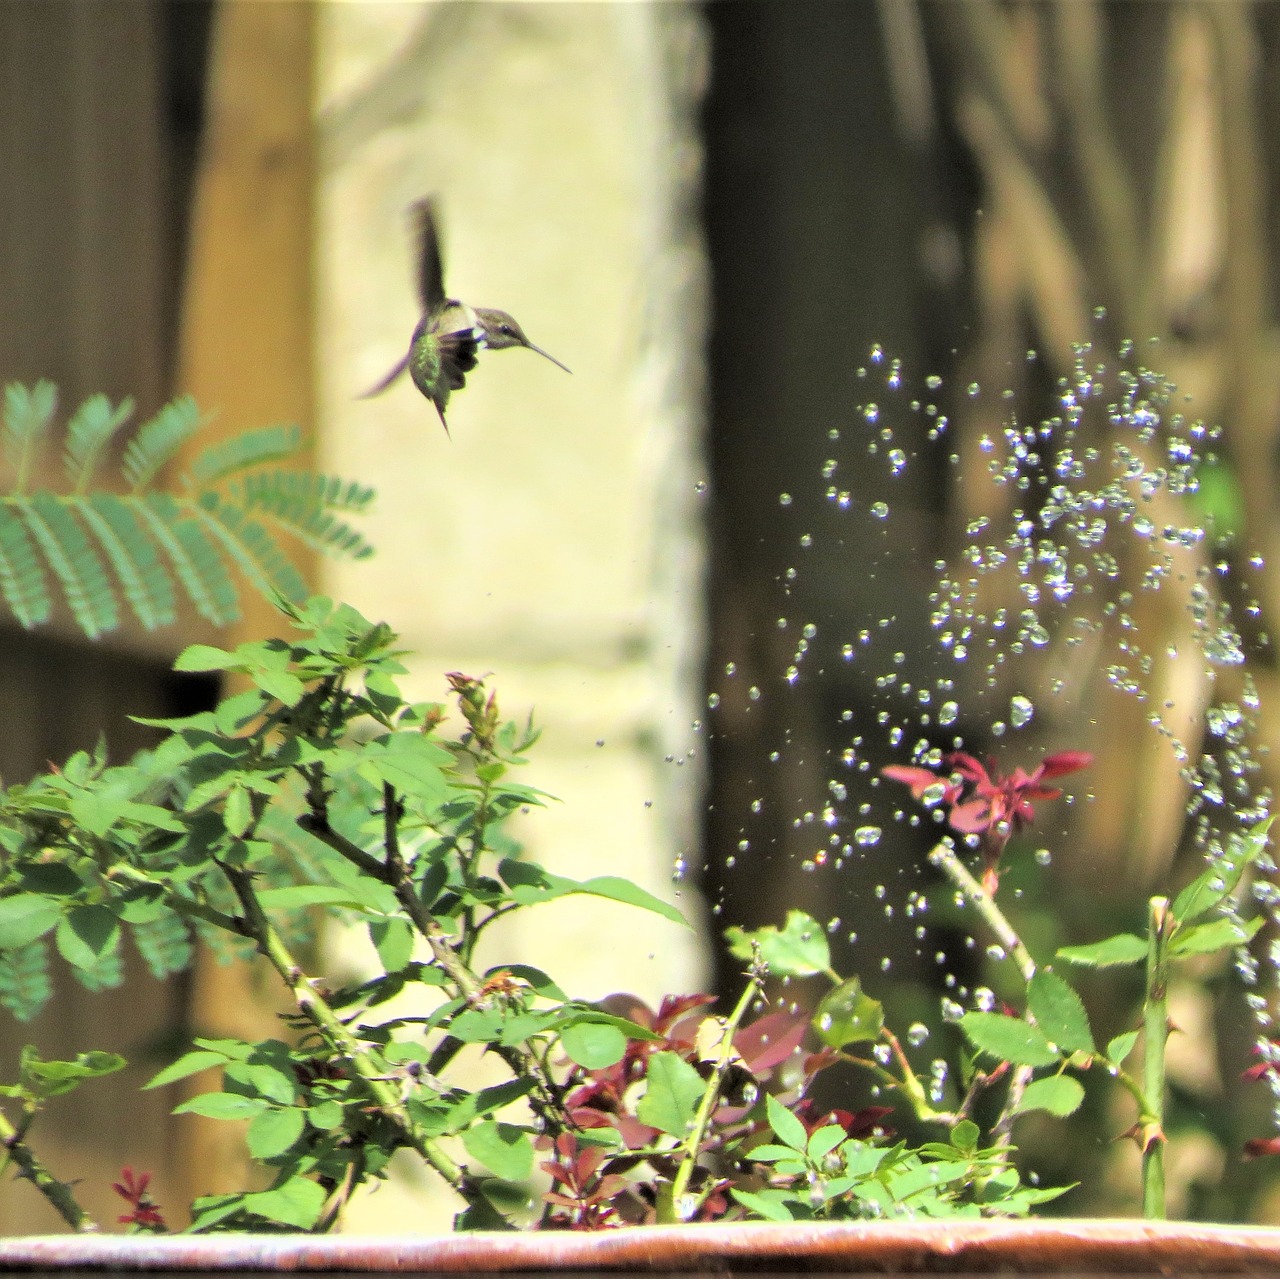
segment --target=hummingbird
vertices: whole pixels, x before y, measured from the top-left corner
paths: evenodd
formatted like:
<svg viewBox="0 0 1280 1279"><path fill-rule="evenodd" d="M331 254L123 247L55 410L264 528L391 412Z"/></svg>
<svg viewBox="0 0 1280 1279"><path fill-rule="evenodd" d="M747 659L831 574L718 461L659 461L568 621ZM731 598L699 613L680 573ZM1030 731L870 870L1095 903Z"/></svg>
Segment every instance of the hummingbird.
<svg viewBox="0 0 1280 1279"><path fill-rule="evenodd" d="M434 199L424 197L410 208L417 231L418 262L417 291L422 312L405 356L375 385L358 398L376 396L393 384L406 369L418 390L434 404L448 435L445 412L451 392L463 388L466 374L475 368L479 350L521 346L536 352L569 373L567 366L529 340L519 323L507 312L492 308L474 307L446 296Z"/></svg>

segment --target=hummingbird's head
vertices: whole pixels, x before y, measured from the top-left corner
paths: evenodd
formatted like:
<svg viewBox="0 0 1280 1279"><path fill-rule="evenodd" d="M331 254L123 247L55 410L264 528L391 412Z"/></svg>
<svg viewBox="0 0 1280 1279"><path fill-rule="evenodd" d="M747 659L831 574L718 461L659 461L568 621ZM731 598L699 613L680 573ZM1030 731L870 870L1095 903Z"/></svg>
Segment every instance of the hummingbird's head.
<svg viewBox="0 0 1280 1279"><path fill-rule="evenodd" d="M497 309L476 307L475 313L479 326L483 331L483 346L495 350L518 346L527 348L543 356L567 372L568 368L553 356L530 341L517 321L508 313Z"/></svg>

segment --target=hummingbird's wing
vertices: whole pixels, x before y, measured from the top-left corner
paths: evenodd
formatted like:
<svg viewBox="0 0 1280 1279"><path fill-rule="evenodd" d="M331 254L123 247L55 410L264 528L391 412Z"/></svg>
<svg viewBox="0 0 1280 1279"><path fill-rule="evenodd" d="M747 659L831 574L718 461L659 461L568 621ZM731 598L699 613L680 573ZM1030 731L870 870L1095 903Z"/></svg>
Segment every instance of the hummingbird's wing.
<svg viewBox="0 0 1280 1279"><path fill-rule="evenodd" d="M357 397L363 399L374 397L386 390L407 368L410 354L406 354L380 381Z"/></svg>
<svg viewBox="0 0 1280 1279"><path fill-rule="evenodd" d="M434 200L429 197L418 201L411 207L416 227L418 246L418 290L419 300L424 314L431 314L446 303L443 272Z"/></svg>

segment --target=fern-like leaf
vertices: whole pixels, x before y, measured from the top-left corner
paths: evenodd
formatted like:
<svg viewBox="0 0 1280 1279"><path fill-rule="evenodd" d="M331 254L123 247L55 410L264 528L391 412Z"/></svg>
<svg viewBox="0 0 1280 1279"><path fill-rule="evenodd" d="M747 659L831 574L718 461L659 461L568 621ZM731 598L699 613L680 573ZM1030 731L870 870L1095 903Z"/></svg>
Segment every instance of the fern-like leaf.
<svg viewBox="0 0 1280 1279"><path fill-rule="evenodd" d="M43 552L48 564L60 581L75 620L91 639L119 625L119 611L104 565L82 528L59 497L39 491L17 509L33 539Z"/></svg>
<svg viewBox="0 0 1280 1279"><path fill-rule="evenodd" d="M56 386L45 380L40 380L32 389L17 383L6 386L4 400L4 448L7 459L16 472L15 492L23 492L28 480L36 443L49 426L57 403Z"/></svg>
<svg viewBox="0 0 1280 1279"><path fill-rule="evenodd" d="M46 1005L53 993L49 971L49 953L45 939L36 939L28 944L0 953L0 1003L20 1021L31 1021Z"/></svg>
<svg viewBox="0 0 1280 1279"><path fill-rule="evenodd" d="M160 980L184 970L189 966L194 952L189 929L180 916L172 913L165 913L152 920L132 925L132 935L136 946L153 976Z"/></svg>
<svg viewBox="0 0 1280 1279"><path fill-rule="evenodd" d="M150 486L202 423L193 399L179 396L138 428L124 448L122 471L130 490L121 496L92 489L108 446L133 415L131 399L117 404L98 394L81 403L68 425L63 460L72 491L66 495L24 489L37 447L56 411L56 388L43 381L30 388L15 383L4 390L0 444L18 472L13 492L0 494L0 596L25 627L48 621L53 609L50 578L58 579L77 624L92 638L119 626L122 598L145 629L172 623L184 595L200 615L221 626L240 617L237 571L268 598L301 599L306 593L303 579L286 551L287 533L318 550L360 558L370 553L371 547L345 517L368 509L373 491L356 483L269 467L297 456L302 436L296 425L277 425L247 432L203 450L191 467L181 497Z"/></svg>
<svg viewBox="0 0 1280 1279"><path fill-rule="evenodd" d="M165 554L199 614L216 625L228 625L240 616L235 590L217 550L199 523L189 517L175 499L168 493L148 493L137 509Z"/></svg>
<svg viewBox="0 0 1280 1279"><path fill-rule="evenodd" d="M93 992L120 987L124 980L124 969L123 948L117 945L98 956L94 963L87 965L72 965L71 971L86 990Z"/></svg>
<svg viewBox="0 0 1280 1279"><path fill-rule="evenodd" d="M6 603L23 626L29 628L47 622L52 613L52 601L35 548L15 507L19 499L9 499L0 504L0 587Z"/></svg>
<svg viewBox="0 0 1280 1279"><path fill-rule="evenodd" d="M176 618L176 598L172 582L149 537L149 529L140 522L144 518L139 509L139 499L123 499L111 494L93 494L77 505L78 512L108 559L119 581L126 599L142 626L149 630L169 624Z"/></svg>
<svg viewBox="0 0 1280 1279"><path fill-rule="evenodd" d="M358 531L332 514L333 510L363 512L372 501L373 491L357 484L346 484L335 478L303 472L276 471L247 475L242 484L228 486L228 496L248 512L258 509L270 514L275 522L287 528L307 544L317 550L364 558L372 553L372 548Z"/></svg>
<svg viewBox="0 0 1280 1279"><path fill-rule="evenodd" d="M182 396L169 403L152 418L141 426L126 448L123 463L124 475L136 493L148 487L163 466L173 458L184 443L201 426L201 418L194 400L189 396Z"/></svg>
<svg viewBox="0 0 1280 1279"><path fill-rule="evenodd" d="M106 395L97 394L84 401L68 423L64 462L68 476L76 493L83 493L91 482L102 452L112 437L132 416L134 409L133 398L127 398L114 408Z"/></svg>
<svg viewBox="0 0 1280 1279"><path fill-rule="evenodd" d="M260 522L248 516L239 508L221 500L215 492L208 490L201 494L196 510L205 523L206 530L219 540L224 550L257 590L269 598L278 594L290 600L301 600L306 594L305 583L296 569Z"/></svg>
<svg viewBox="0 0 1280 1279"><path fill-rule="evenodd" d="M189 479L196 488L205 489L229 476L260 466L292 457L298 452L301 441L301 431L296 424L279 424L244 432L237 436L210 446L202 451L192 462Z"/></svg>

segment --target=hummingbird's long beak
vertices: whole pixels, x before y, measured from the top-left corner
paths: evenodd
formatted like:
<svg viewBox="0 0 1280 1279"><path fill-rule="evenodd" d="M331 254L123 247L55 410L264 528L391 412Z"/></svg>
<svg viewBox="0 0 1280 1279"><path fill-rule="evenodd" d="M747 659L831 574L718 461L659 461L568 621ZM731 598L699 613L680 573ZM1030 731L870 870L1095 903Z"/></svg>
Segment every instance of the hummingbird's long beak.
<svg viewBox="0 0 1280 1279"><path fill-rule="evenodd" d="M529 349L541 355L557 366L567 373L573 372L568 367L545 350L528 341L527 345Z"/></svg>

